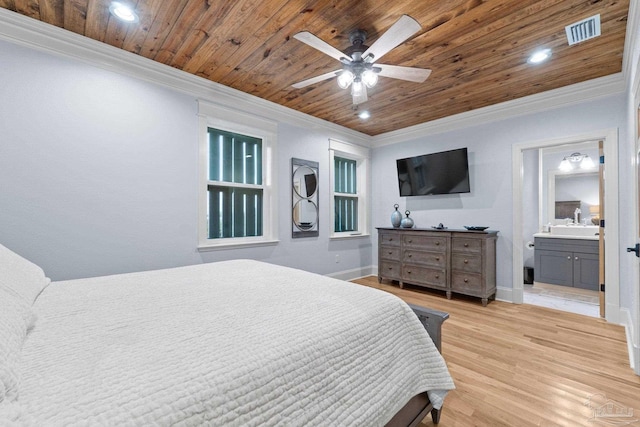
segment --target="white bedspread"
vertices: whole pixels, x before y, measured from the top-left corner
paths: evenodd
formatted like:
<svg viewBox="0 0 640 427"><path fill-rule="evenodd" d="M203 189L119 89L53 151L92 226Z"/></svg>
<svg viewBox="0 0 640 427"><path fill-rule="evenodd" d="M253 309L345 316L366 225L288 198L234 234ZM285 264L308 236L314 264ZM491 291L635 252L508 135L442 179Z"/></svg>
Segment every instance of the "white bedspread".
<svg viewBox="0 0 640 427"><path fill-rule="evenodd" d="M297 426L382 426L414 395L427 389L436 408L453 384L443 359L409 307L390 294L357 285L293 269L247 260L239 260L188 267L53 283L46 288L33 305L38 319L23 347L19 402L24 424L41 426L96 425L178 425L253 426L274 425Z"/></svg>

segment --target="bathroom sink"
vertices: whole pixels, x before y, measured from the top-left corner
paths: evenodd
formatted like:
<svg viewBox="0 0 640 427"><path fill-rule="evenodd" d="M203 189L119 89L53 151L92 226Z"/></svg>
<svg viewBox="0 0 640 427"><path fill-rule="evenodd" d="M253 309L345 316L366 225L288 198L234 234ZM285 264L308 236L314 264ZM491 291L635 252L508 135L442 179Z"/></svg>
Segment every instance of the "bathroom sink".
<svg viewBox="0 0 640 427"><path fill-rule="evenodd" d="M556 225L550 227L550 233L553 235L580 236L595 236L599 231L599 227L594 225Z"/></svg>

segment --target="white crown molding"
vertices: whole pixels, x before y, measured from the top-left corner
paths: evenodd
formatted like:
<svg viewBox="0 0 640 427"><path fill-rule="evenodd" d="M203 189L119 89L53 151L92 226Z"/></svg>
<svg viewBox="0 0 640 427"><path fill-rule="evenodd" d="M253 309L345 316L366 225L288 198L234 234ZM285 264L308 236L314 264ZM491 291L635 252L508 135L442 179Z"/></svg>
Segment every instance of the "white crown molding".
<svg viewBox="0 0 640 427"><path fill-rule="evenodd" d="M611 75L521 98L458 114L417 125L375 136L372 139L372 147L377 147L394 144L429 135L451 131L482 124L570 105L618 93L623 93L625 89L625 80L621 72Z"/></svg>
<svg viewBox="0 0 640 427"><path fill-rule="evenodd" d="M200 99L288 124L325 131L338 138L368 147L370 143L370 136L277 104L185 72L112 46L28 17L0 7L0 39L30 48L76 60L107 70L130 76L172 89Z"/></svg>

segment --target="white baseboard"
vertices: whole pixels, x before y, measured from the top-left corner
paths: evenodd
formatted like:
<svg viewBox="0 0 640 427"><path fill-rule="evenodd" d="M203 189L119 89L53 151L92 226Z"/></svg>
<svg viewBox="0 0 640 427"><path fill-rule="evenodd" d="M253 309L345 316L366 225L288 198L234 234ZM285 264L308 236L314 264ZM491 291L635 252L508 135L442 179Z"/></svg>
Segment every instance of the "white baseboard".
<svg viewBox="0 0 640 427"><path fill-rule="evenodd" d="M516 299L519 290L521 294L523 289L516 289L504 287L500 287L498 286L496 290L496 300L513 303ZM522 296L519 300L522 301Z"/></svg>
<svg viewBox="0 0 640 427"><path fill-rule="evenodd" d="M625 327L625 329L629 358L630 365L637 375L640 375L640 343L634 341L635 334L634 333L634 326L630 310L626 308L620 308L620 324Z"/></svg>
<svg viewBox="0 0 640 427"><path fill-rule="evenodd" d="M372 275L377 275L377 267L371 266L367 266L354 269L327 274L328 277L330 277L342 280L352 280Z"/></svg>

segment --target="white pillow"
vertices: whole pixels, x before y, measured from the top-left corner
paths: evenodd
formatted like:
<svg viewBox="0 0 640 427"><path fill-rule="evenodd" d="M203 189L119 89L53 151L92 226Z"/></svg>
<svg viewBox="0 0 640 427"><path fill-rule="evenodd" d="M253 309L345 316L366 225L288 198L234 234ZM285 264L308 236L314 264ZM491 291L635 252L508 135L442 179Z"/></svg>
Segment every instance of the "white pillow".
<svg viewBox="0 0 640 427"><path fill-rule="evenodd" d="M43 269L0 244L0 288L21 297L31 305L44 288L50 283L50 279L45 276Z"/></svg>

